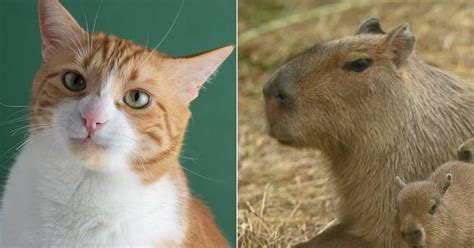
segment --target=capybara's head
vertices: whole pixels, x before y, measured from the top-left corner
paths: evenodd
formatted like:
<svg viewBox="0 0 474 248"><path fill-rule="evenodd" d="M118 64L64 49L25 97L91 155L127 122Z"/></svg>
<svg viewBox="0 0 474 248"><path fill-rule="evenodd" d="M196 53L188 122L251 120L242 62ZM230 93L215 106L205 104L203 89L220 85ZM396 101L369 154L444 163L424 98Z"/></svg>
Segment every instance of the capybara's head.
<svg viewBox="0 0 474 248"><path fill-rule="evenodd" d="M458 160L461 161L470 163L474 163L474 138L472 138L466 141L458 148L457 153Z"/></svg>
<svg viewBox="0 0 474 248"><path fill-rule="evenodd" d="M438 184L428 181L413 182L407 185L397 176L397 182L401 189L397 199L397 217L398 229L402 239L409 248L414 248L431 247L446 235L446 232L443 232L443 226L448 217L446 204L443 200L444 195L452 183L452 174L447 174L445 181Z"/></svg>
<svg viewBox="0 0 474 248"><path fill-rule="evenodd" d="M361 24L355 35L350 36L317 45L295 57L278 69L264 87L263 91L267 118L270 135L282 143L295 146L312 147L320 148L330 142L336 142L337 138L344 139L351 136L357 132L357 125L376 121L379 117L370 114L374 112L385 113L387 105L395 105L395 103L386 101L399 93L404 83L402 77L404 67L409 63L408 59L414 50L415 42L415 36L409 30L408 25L402 25L387 34L381 29L378 19L372 18Z"/></svg>

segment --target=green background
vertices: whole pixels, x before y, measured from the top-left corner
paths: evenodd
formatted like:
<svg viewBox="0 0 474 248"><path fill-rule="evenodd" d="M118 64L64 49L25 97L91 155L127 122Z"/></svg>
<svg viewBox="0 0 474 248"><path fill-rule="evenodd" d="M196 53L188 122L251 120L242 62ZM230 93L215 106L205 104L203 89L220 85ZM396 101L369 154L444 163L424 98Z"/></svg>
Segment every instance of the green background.
<svg viewBox="0 0 474 248"><path fill-rule="evenodd" d="M217 74L192 104L193 117L189 125L182 162L188 173L188 177L194 194L206 202L216 217L216 222L230 243L235 247L236 206L236 58L235 51L220 68ZM0 0L0 103L12 105L29 105L31 93L31 82L42 61L40 36L37 15L37 0ZM236 0L185 0L183 10L170 34L158 49L172 56L180 56L207 50L229 44L235 44L236 36ZM167 31L181 4L180 0L104 0L96 24L96 30L116 35L145 45L149 38L149 46L154 47ZM13 162L17 147L24 138L25 131L12 136L11 132L16 128L26 125L27 121L8 125L0 125L0 161L1 165L0 182L5 182L9 167ZM101 0L63 0L62 3L85 29L85 13L90 29ZM26 115L26 111L18 113L13 117L8 116L24 108L0 107L0 122Z"/></svg>

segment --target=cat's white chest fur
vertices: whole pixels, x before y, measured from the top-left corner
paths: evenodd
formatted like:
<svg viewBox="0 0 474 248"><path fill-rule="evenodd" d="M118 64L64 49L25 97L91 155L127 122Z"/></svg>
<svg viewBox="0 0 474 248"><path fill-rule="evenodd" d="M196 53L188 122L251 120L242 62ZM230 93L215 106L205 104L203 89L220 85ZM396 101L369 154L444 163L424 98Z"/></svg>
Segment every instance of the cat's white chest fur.
<svg viewBox="0 0 474 248"><path fill-rule="evenodd" d="M144 186L134 174L124 169L113 172L101 173L88 170L79 164L66 149L61 149L58 144L52 144L50 137L45 136L35 139L23 149L11 171L3 201L2 218L2 230L3 244L8 247L159 247L165 244L179 244L184 238L186 227L182 212L184 194L174 182L166 175L153 185ZM113 166L125 166L118 158Z"/></svg>

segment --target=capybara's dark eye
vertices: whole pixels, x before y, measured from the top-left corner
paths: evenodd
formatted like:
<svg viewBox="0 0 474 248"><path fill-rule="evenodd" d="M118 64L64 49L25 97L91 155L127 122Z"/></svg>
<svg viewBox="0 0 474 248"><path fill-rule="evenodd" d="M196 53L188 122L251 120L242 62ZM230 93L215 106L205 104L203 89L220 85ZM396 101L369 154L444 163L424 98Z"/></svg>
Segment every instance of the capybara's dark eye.
<svg viewBox="0 0 474 248"><path fill-rule="evenodd" d="M432 216L433 215L436 213L437 208L437 204L434 204L430 207L429 212Z"/></svg>
<svg viewBox="0 0 474 248"><path fill-rule="evenodd" d="M361 72L365 70L369 67L370 67L373 62L371 59L356 59L358 60L348 62L344 64L343 69L348 71Z"/></svg>
<svg viewBox="0 0 474 248"><path fill-rule="evenodd" d="M462 150L458 151L458 159L459 161L470 162L472 158L472 155L470 150Z"/></svg>

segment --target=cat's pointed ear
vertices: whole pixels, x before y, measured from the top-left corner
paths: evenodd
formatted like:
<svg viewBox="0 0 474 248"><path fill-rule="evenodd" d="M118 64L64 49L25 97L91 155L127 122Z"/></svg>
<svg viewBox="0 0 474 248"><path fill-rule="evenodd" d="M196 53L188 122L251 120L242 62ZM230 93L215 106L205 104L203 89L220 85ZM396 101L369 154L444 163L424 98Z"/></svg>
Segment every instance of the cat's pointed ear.
<svg viewBox="0 0 474 248"><path fill-rule="evenodd" d="M47 60L69 45L72 42L77 42L83 38L86 33L79 25L66 9L60 4L58 0L39 0L38 8L39 12L40 29L42 37L42 54L44 59Z"/></svg>
<svg viewBox="0 0 474 248"><path fill-rule="evenodd" d="M232 52L235 46L230 45L195 55L174 59L176 63L175 66L176 70L175 72L178 78L176 79L181 87L180 91L182 99L188 104L198 96L199 91L202 86Z"/></svg>

